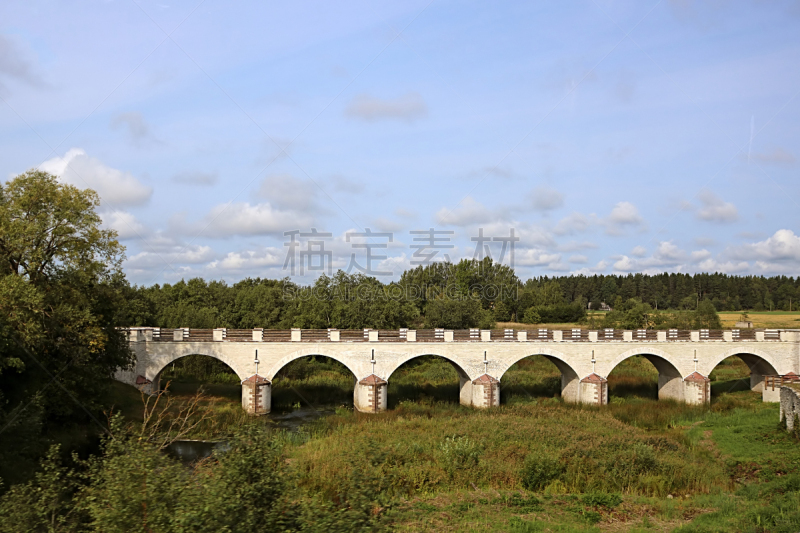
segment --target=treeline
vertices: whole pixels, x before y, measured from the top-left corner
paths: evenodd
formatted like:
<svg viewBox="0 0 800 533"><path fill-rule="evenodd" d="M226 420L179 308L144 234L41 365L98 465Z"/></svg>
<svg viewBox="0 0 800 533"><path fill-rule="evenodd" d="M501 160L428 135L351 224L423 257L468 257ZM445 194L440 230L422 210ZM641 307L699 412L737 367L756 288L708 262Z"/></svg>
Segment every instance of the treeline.
<svg viewBox="0 0 800 533"><path fill-rule="evenodd" d="M463 260L456 264L442 262L405 271L399 281L386 284L377 279L359 274L350 275L340 271L332 276L322 276L309 286L301 286L288 279L280 280L249 278L229 286L223 281L207 281L197 278L172 284L128 288L127 297L127 323L138 326L213 328L335 328L344 329L417 327L459 329L472 327L491 328L498 322L516 321L531 324L580 323L587 320L587 309L600 309L603 302L617 311L597 326L612 327L675 327L714 326L719 322L695 317L714 311L793 309L797 306L800 279L781 277L768 278L751 276L742 277L714 274L613 275L542 277L521 281L512 268L487 260ZM632 308L649 317L637 322L619 318L622 312L630 314Z"/></svg>

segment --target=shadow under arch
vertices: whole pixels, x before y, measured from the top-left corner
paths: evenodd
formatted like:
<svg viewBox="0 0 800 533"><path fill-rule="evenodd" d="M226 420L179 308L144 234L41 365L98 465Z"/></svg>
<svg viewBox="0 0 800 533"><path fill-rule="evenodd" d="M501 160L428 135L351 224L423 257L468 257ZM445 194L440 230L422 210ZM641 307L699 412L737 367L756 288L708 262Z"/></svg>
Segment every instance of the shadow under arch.
<svg viewBox="0 0 800 533"><path fill-rule="evenodd" d="M738 346L727 350L718 355L712 362L713 363L709 368L709 375L713 372L718 370L721 365L727 360L733 357L740 359L746 366L749 374L749 389L753 391L762 392L764 387L764 375L776 375L780 373L772 355L762 350L746 347ZM735 389L737 389L735 381L741 381L741 377L729 381L734 381L733 386L722 384L712 387L712 396L718 392L731 392ZM727 385L730 390L723 390ZM724 387L721 391L719 387Z"/></svg>
<svg viewBox="0 0 800 533"><path fill-rule="evenodd" d="M421 353L405 358L387 375L389 407L394 407L400 402L406 400L420 400L426 397L432 398L438 401L453 401L458 400L461 404L470 405L472 400L472 380L467 372L459 362L438 353Z"/></svg>
<svg viewBox="0 0 800 533"><path fill-rule="evenodd" d="M565 402L575 403L579 401L580 378L575 370L566 361L564 355L553 350L548 350L548 352L540 351L522 356L511 361L507 368L502 372L498 378L502 383L503 376L517 364L531 357L542 357L554 365L560 373L560 395Z"/></svg>
<svg viewBox="0 0 800 533"><path fill-rule="evenodd" d="M352 406L354 398L354 388L358 379L350 366L336 357L315 351L307 353L296 353L282 359L262 375L271 381L271 394L272 408L281 411L287 410L308 409L317 413L342 405Z"/></svg>
<svg viewBox="0 0 800 533"><path fill-rule="evenodd" d="M632 374L632 382L627 387L622 383L617 382L622 376L612 376L615 370L623 363L635 357L640 357L648 361L658 373L656 397L660 400L669 399L684 402L684 377L671 361L672 356L666 352L653 348L635 348L622 354L614 360L606 377L609 381L609 397L615 395L614 391L624 390L628 388L637 388L636 381L646 380L646 376Z"/></svg>
<svg viewBox="0 0 800 533"><path fill-rule="evenodd" d="M321 357L333 360L347 368L352 375L356 378L358 377L356 371L344 360L342 360L335 356L314 351L306 352L301 352L299 351L286 356L280 360L271 367L265 371L260 372L261 375L272 381L283 368L297 360L300 359L312 357Z"/></svg>
<svg viewBox="0 0 800 533"><path fill-rule="evenodd" d="M161 390L162 386L166 388L166 382L170 383L169 390L179 395L192 395L198 392L201 386L205 392L215 396L222 396L237 400L240 394L241 378L234 367L222 358L204 353L186 353L172 358L160 368L152 381L152 391Z"/></svg>

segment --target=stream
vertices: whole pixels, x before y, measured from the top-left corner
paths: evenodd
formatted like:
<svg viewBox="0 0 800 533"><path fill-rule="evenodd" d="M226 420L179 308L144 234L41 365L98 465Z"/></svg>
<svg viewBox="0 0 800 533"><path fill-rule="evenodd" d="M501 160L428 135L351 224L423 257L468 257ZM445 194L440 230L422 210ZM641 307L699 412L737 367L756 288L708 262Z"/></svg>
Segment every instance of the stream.
<svg viewBox="0 0 800 533"><path fill-rule="evenodd" d="M262 417L270 422L272 427L289 431L297 431L305 425L318 419L335 413L336 407L332 406L327 406L314 409L309 407L296 408L290 411L274 412ZM174 442L166 448L166 453L186 464L192 464L209 456L216 450L224 451L227 447L227 441L181 440Z"/></svg>

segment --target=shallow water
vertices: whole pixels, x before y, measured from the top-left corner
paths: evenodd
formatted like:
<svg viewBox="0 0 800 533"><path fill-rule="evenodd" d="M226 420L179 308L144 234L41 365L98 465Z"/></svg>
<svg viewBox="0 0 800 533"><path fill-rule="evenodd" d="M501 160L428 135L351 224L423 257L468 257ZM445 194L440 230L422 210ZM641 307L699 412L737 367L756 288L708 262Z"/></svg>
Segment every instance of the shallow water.
<svg viewBox="0 0 800 533"><path fill-rule="evenodd" d="M275 427L289 431L296 431L307 424L321 418L335 413L336 408L331 406L315 408L306 407L293 409L289 411L272 412L264 417ZM227 441L179 440L167 447L166 453L186 464L191 464L210 456L216 450L225 450L227 446Z"/></svg>

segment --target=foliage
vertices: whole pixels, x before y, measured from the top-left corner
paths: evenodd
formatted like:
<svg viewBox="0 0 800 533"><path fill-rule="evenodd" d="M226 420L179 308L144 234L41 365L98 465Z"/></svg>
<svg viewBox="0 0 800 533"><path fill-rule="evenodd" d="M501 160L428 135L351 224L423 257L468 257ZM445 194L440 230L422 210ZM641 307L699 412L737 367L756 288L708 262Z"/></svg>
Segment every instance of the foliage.
<svg viewBox="0 0 800 533"><path fill-rule="evenodd" d="M99 198L95 192L59 183L55 177L40 171L31 170L0 185L0 385L2 406L8 405L14 414L0 412L0 419L12 419L21 414L33 425L52 429L72 423L85 423L101 412L105 384L116 369L126 367L133 361L126 340L116 327L126 325L119 311L124 308L123 290L126 285L119 266L124 252L113 231L101 229L101 219L97 212ZM13 438L0 440L0 456L14 456ZM0 467L0 476L13 476L15 465L4 462ZM43 446L37 437L26 443L33 448ZM42 417L40 423L30 419L35 415Z"/></svg>
<svg viewBox="0 0 800 533"><path fill-rule="evenodd" d="M563 465L556 459L538 454L530 454L526 459L523 467L522 478L522 485L527 489L533 491L541 491L552 481L559 478L563 473Z"/></svg>

